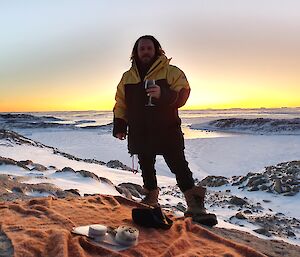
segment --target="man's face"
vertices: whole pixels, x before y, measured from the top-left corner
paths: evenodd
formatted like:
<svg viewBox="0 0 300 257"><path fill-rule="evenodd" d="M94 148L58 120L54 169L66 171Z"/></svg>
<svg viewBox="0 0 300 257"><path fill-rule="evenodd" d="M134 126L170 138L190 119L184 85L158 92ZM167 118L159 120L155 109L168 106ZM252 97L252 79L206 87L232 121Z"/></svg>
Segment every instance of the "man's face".
<svg viewBox="0 0 300 257"><path fill-rule="evenodd" d="M139 41L137 51L139 60L144 64L147 64L151 62L155 55L155 48L153 42L149 39L142 39L140 40Z"/></svg>

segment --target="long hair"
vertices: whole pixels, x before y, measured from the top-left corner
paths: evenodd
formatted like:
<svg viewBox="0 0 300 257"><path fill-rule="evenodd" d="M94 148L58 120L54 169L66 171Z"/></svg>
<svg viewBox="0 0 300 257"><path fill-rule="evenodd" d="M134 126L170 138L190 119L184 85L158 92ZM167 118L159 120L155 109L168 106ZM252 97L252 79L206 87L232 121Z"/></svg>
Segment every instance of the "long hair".
<svg viewBox="0 0 300 257"><path fill-rule="evenodd" d="M137 50L139 41L142 39L147 39L152 41L154 45L155 49L155 58L156 58L165 54L165 52L162 48L160 44L156 38L151 35L144 35L137 39L137 40L134 45L131 55L130 60L133 61L137 61L138 55Z"/></svg>

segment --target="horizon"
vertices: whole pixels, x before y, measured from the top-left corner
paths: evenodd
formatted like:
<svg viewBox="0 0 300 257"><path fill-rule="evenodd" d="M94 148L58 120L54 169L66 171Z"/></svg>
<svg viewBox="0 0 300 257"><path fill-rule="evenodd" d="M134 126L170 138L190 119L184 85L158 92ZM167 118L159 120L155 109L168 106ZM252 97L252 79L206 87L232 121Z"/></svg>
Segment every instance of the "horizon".
<svg viewBox="0 0 300 257"><path fill-rule="evenodd" d="M177 66L185 72L191 88L191 94L183 110L223 109L242 108L265 108L296 107L300 105L300 35L299 31L300 17L298 13L300 2L273 0L232 1L220 0L202 1L190 0L182 2L153 0L151 5L132 0L101 2L70 0L64 0L59 3L29 1L25 4L2 3L0 10L0 26L2 33L0 44L0 112L37 112L85 110L103 110L108 111L113 109L116 89L123 73L131 67L130 54L137 37L147 34L154 35L161 44L168 58L172 58L171 64ZM129 9L133 12L123 12Z"/></svg>
<svg viewBox="0 0 300 257"><path fill-rule="evenodd" d="M266 107L248 108L235 107L233 108L221 108L217 109L213 108L197 109L177 109L180 111L220 111L225 110L223 111L230 110L265 110L284 109L300 109L300 106L291 107L287 107L283 106L281 107L274 107L270 108ZM46 113L55 112L111 112L112 114L113 110L53 110L51 111L10 111L8 112L4 111L0 111L0 115L2 113L33 113L48 112Z"/></svg>

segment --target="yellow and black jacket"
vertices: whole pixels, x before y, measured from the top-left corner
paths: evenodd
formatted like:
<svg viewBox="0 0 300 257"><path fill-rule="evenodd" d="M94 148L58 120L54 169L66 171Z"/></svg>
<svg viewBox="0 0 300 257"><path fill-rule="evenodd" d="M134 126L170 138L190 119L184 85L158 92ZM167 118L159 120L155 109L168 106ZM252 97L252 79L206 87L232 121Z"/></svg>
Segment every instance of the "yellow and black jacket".
<svg viewBox="0 0 300 257"><path fill-rule="evenodd" d="M126 133L128 127L128 149L130 154L137 154L145 152L149 152L159 154L178 149L184 149L184 143L180 125L181 121L178 115L178 109L186 103L190 93L190 87L185 75L180 69L175 66L169 64L170 60L163 55L159 57L152 65L148 71L142 82L135 61L132 66L128 71L124 73L118 86L115 98L116 102L114 108L113 134L115 137L117 133ZM145 106L148 100L144 87L144 81L147 79L155 79L157 84L161 89L161 97L158 99L152 98L152 102L156 105L153 107Z"/></svg>

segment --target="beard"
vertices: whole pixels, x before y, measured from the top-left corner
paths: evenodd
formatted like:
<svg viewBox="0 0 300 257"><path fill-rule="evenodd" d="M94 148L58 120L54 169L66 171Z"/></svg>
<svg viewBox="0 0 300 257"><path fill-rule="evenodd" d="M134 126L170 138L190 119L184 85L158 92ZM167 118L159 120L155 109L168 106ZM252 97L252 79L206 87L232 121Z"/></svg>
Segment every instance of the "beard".
<svg viewBox="0 0 300 257"><path fill-rule="evenodd" d="M145 68L150 68L150 66L154 63L157 58L158 57L154 56L151 58L150 56L146 56L146 58L144 57L140 58L139 57L137 61L138 65L139 65Z"/></svg>

